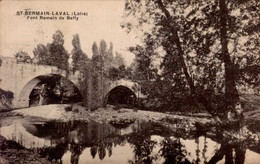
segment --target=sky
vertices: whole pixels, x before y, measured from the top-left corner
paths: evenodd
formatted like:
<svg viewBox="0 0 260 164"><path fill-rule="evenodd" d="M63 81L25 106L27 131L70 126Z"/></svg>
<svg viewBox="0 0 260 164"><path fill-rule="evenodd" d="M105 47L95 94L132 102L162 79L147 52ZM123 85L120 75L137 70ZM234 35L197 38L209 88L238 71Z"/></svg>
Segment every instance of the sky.
<svg viewBox="0 0 260 164"><path fill-rule="evenodd" d="M6 0L0 2L0 56L6 56L13 57L14 53L20 51L25 51L31 56L33 56L33 49L39 44L46 44L52 42L52 36L56 30L60 30L63 33L65 42L64 46L70 53L72 49L72 39L74 34L78 33L80 38L82 50L90 57L92 56L91 46L95 40L98 44L102 38L106 41L108 46L111 41L114 46L114 50L122 54L129 65L134 57L134 55L127 50L129 46L134 46L139 42L138 35L134 32L127 34L126 30L121 28L120 24L123 20L124 1L115 0L111 1L54 1L4 1ZM16 15L17 11L25 11L25 10L32 11L36 11L61 12L80 12L87 12L89 16L80 16L78 21L74 20L62 20L39 20L39 15L37 20L33 20L27 19L27 16L23 15Z"/></svg>

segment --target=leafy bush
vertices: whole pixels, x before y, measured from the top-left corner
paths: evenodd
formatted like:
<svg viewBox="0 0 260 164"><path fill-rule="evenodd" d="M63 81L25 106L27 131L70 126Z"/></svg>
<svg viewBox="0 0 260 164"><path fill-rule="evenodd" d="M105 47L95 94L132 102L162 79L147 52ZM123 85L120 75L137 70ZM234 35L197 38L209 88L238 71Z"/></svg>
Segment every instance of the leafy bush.
<svg viewBox="0 0 260 164"><path fill-rule="evenodd" d="M11 104L12 106L12 101L14 97L14 96L13 92L9 91L6 91L0 88L0 100L1 104L5 107L10 108Z"/></svg>

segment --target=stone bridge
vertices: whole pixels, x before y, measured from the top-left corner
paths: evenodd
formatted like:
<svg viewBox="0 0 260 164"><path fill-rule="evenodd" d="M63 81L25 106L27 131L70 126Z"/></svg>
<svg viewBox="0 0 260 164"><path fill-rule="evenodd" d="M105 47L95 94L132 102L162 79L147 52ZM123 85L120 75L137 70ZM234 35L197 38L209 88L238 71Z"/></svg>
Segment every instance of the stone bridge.
<svg viewBox="0 0 260 164"><path fill-rule="evenodd" d="M78 88L82 95L83 91L81 89L79 84L79 80L81 77L80 72L70 73L67 74L65 70L61 70L54 66L46 66L34 64L21 63L17 63L16 58L4 57L0 56L1 61L0 72L0 88L6 91L10 91L14 94L14 98L12 103L12 107L16 108L29 107L29 96L35 86L41 82L45 79L53 80L52 79L53 76L60 76L64 77L71 82ZM127 80L120 79L122 80L109 81L108 83L109 85L104 88L103 95L104 98L102 104L106 103L109 93L119 87L132 91L136 95L138 95L136 90L136 86L134 82ZM81 96L85 99L84 95Z"/></svg>

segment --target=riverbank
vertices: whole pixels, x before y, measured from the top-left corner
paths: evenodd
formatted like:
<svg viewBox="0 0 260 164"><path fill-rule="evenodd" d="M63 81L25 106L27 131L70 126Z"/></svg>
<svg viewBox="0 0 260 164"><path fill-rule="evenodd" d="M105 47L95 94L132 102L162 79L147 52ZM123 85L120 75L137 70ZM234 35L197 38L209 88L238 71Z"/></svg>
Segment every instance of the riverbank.
<svg viewBox="0 0 260 164"><path fill-rule="evenodd" d="M24 117L34 117L37 119L41 119L63 121L65 122L75 120L83 121L87 122L91 121L100 122L105 122L124 127L124 126L137 120L141 120L147 122L153 122L158 123L174 131L179 130L183 130L189 132L202 132L211 131L211 134L215 134L216 130L216 123L214 119L205 113L194 113L196 114L188 113L183 114L179 113L174 114L172 113L164 113L132 109L124 108L119 108L112 106L108 106L105 108L99 108L94 111L89 111L84 107L80 105L76 104L71 105L67 104L54 104L50 105L40 106L35 107L20 109L13 111L14 115L20 115ZM259 111L250 111L250 113L245 113L245 119L248 130L247 128L244 130L250 136L252 135L251 131L256 134L260 139L260 133L259 124L260 122ZM241 136L235 134L229 133L227 135L241 140Z"/></svg>
<svg viewBox="0 0 260 164"><path fill-rule="evenodd" d="M181 128L190 131L196 130L195 124L204 125L206 124L211 125L215 124L213 119L206 113L164 113L132 109L124 108L117 108L113 106L108 106L105 108L100 108L94 111L89 111L84 107L80 105L76 104L71 105L67 104L53 104L49 105L39 106L34 107L19 109L7 112L0 112L0 118L13 117L13 119L18 118L28 117L33 118L40 120L52 120L65 121L77 120L87 122L89 121L104 122L119 124L130 123L136 120L150 121L159 123L171 128ZM260 122L260 110L255 110L244 113L247 124L254 131L260 132L259 124ZM3 126L9 123L1 119L0 126Z"/></svg>
<svg viewBox="0 0 260 164"><path fill-rule="evenodd" d="M76 120L88 122L88 121L105 122L121 123L128 122L132 122L135 120L139 120L156 122L168 126L175 128L177 127L184 128L187 130L196 130L195 124L214 124L214 120L210 116L209 114L205 113L164 113L149 111L140 110L125 108L121 108L119 109L113 106L108 106L105 108L99 108L94 111L88 111L86 107L76 104L71 105L69 104L53 104L49 105L39 106L34 107L19 109L15 110L11 112L4 112L0 114L1 115L6 115L2 117L34 117L37 119L55 120L62 121L67 121ZM251 111L245 113L245 119L248 125L250 124L250 127L254 127L255 131L260 131L259 125L260 121L260 111L258 108L257 110Z"/></svg>
<svg viewBox="0 0 260 164"><path fill-rule="evenodd" d="M122 120L130 120L128 121L139 120L157 122L166 124L167 123L179 125L181 124L186 126L186 129L189 128L189 130L194 130L196 122L203 124L212 122L214 120L205 115L206 116L201 115L193 116L180 115L175 115L166 113L162 113L150 111L147 111L131 109L126 108L116 109L112 105L105 108L100 108L94 111L89 111L84 107L76 104L72 105L62 104L56 104L54 105L49 105L27 108L21 109L13 111L13 113L18 114L24 116L37 117L46 119L51 120L59 120L63 121L78 120L87 122L91 120L98 122L122 122Z"/></svg>

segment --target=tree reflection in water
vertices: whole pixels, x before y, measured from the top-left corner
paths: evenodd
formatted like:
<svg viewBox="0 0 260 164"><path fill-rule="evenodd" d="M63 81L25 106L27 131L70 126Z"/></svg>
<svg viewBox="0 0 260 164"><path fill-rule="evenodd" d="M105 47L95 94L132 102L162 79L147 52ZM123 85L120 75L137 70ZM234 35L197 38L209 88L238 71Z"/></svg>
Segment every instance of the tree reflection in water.
<svg viewBox="0 0 260 164"><path fill-rule="evenodd" d="M99 159L102 160L105 158L106 154L106 152L104 142L101 141L101 142L98 147L98 149Z"/></svg>
<svg viewBox="0 0 260 164"><path fill-rule="evenodd" d="M151 138L149 135L148 137L144 135L140 134L138 134L137 133L136 138L131 138L129 139L129 143L131 143L134 150L133 151L134 155L134 159L132 160L127 161L132 164L137 163L145 163L149 164L153 162L152 161L157 159L157 157L156 155L152 155L153 149L157 143L156 141L151 140Z"/></svg>
<svg viewBox="0 0 260 164"><path fill-rule="evenodd" d="M112 156L112 149L113 145L111 141L110 144L109 142L107 146L109 158L110 157Z"/></svg>
<svg viewBox="0 0 260 164"><path fill-rule="evenodd" d="M240 126L234 126L234 128L231 127L229 130L225 130L229 128L221 129L220 130L220 134L216 133L218 134L215 139L216 139L218 143L221 143L221 147L216 151L214 155L208 162L210 164L214 164L218 162L224 158L225 156L225 163L228 164L244 164L246 151L250 146L252 148L259 144L259 141L257 135L253 134L250 130L248 130L247 126L242 126L238 125Z"/></svg>
<svg viewBox="0 0 260 164"><path fill-rule="evenodd" d="M167 128L154 124L145 122L138 122L133 124L130 132L122 134L120 129L116 129L108 124L91 122L85 123L69 122L71 123L56 123L53 122L39 125L35 125L35 130L30 126L24 127L27 133L29 133L39 139L50 139L51 145L32 149L35 150L43 157L47 158L51 161L56 161L56 163L62 163L62 158L66 152L70 152L70 162L73 164L79 163L80 157L85 149L89 148L90 159L86 159L89 160L94 159L102 161L113 156L113 150L117 146L123 147L127 144L131 146L126 149L131 151L122 152L122 153L133 154L133 159L125 159L130 163L152 163L160 161L159 163L207 163L211 164L216 163L224 159L225 163L236 164L243 164L245 161L245 157L246 149L248 149L248 142L230 139L226 140L211 136L211 143L219 143L221 144L220 148L215 151L214 155L209 156L208 143L206 139L206 135L204 135L204 139L189 132L178 131L178 130L170 132ZM27 139L17 132L12 133L18 135L23 139L19 142L28 142L31 138ZM195 147L191 148L187 145L185 145L186 139L190 142L195 143ZM161 139L154 139L153 136L157 136ZM191 155L191 151L195 151L195 154ZM58 129L58 133L54 132ZM20 138L16 136L15 138Z"/></svg>
<svg viewBox="0 0 260 164"><path fill-rule="evenodd" d="M200 162L200 158L199 155L200 151L199 146L199 138L197 135L195 138L195 143L197 144L196 153L196 161L194 162L199 163Z"/></svg>
<svg viewBox="0 0 260 164"><path fill-rule="evenodd" d="M98 150L97 146L92 146L90 149L90 154L91 152L92 159L94 159L97 153L97 148Z"/></svg>
<svg viewBox="0 0 260 164"><path fill-rule="evenodd" d="M206 155L208 145L207 147L207 141L205 135L204 138L204 147L202 152L202 156L205 162L207 160Z"/></svg>
<svg viewBox="0 0 260 164"><path fill-rule="evenodd" d="M71 164L78 164L79 160L79 158L85 148L85 147L82 146L78 144L72 143L70 148L71 152Z"/></svg>
<svg viewBox="0 0 260 164"><path fill-rule="evenodd" d="M244 144L246 143L238 143L235 145L225 144L221 144L221 146L214 155L208 162L208 164L215 164L223 159L225 155L225 163L228 164L244 164L245 158L246 149L244 148ZM233 149L235 153L235 155L234 156Z"/></svg>
<svg viewBox="0 0 260 164"><path fill-rule="evenodd" d="M67 143L57 144L53 149L53 147L45 148L47 147L41 148L37 148L36 151L37 152L39 153L41 157L48 157L48 160L51 161L55 161L57 163L62 163L61 160L61 159L66 151L67 149Z"/></svg>
<svg viewBox="0 0 260 164"><path fill-rule="evenodd" d="M161 150L161 157L162 155L165 159L164 164L175 164L173 163L186 164L186 163L188 164L190 163L186 157L187 153L186 149L185 148L180 141L180 138L168 137L166 137L161 143L161 147L160 152Z"/></svg>

